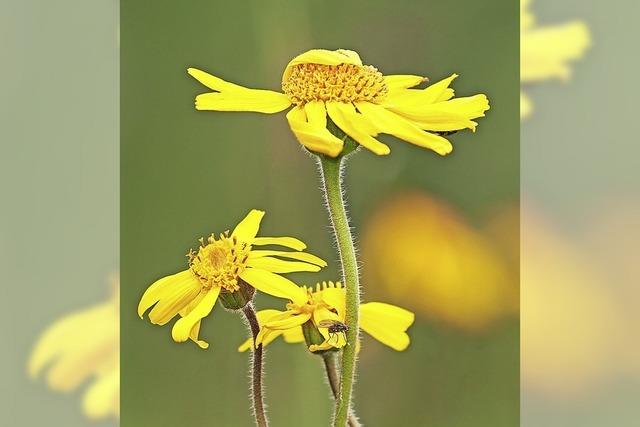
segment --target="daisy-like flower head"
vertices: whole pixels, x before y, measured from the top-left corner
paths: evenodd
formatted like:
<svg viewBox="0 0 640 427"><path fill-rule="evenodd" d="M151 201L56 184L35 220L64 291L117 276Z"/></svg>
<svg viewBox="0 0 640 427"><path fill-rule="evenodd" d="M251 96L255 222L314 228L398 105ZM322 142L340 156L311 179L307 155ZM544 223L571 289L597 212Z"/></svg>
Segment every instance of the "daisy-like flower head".
<svg viewBox="0 0 640 427"><path fill-rule="evenodd" d="M475 130L477 123L472 120L483 116L489 105L487 97L483 94L454 99L454 91L449 87L456 74L423 89L411 89L428 80L422 76L410 75L384 75L373 66L364 65L356 52L342 49L334 51L314 49L295 57L286 67L282 79L282 93L266 90L249 89L226 81L194 68L188 69L188 73L213 91L196 96L196 110L249 111L265 113L276 113L293 106L287 115L289 125L299 142L310 151L335 157L342 153L347 137L378 155L387 155L390 151L389 147L375 138L380 134L388 134L443 155L452 152L452 145L443 135L465 129Z"/></svg>
<svg viewBox="0 0 640 427"><path fill-rule="evenodd" d="M141 318L148 309L154 307L149 313L150 322L163 326L180 313L181 318L173 325L172 336L176 342L183 342L190 338L202 348L208 348L208 343L198 338L201 320L211 312L219 297L226 308L240 309L250 301L255 289L274 296L289 299L303 305L307 298L304 290L279 274L304 271L315 272L326 266L326 262L314 255L304 252L306 245L299 240L291 237L256 237L264 212L253 209L236 227L232 233L226 232L217 237L213 235L206 240L200 238L200 246L197 252L192 250L187 255L189 259L189 268L178 273L162 278L154 283L146 290L139 303L138 313ZM295 251L267 250L255 250L255 246L271 245L287 247Z"/></svg>
<svg viewBox="0 0 640 427"><path fill-rule="evenodd" d="M343 333L330 331L325 324L338 322L344 324L346 291L340 282L323 282L313 287L305 287L306 298L303 304L291 300L287 305L285 311L273 310L262 310L257 313L261 329L255 343L265 346L281 335L289 343L306 342L312 352L342 348L347 344ZM409 346L410 339L406 331L414 322L414 313L390 304L375 302L360 304L360 328L374 338L397 351L403 351ZM248 339L237 350L245 351L251 348L252 340ZM316 344L312 334L319 337Z"/></svg>

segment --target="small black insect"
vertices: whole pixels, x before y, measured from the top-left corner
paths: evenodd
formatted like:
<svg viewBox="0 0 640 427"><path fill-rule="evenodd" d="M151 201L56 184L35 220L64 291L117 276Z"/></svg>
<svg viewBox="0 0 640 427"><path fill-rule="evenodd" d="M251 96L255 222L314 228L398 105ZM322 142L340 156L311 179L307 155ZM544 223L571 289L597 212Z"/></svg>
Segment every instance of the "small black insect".
<svg viewBox="0 0 640 427"><path fill-rule="evenodd" d="M454 130L452 131L432 131L432 133L434 133L440 136L447 136L452 135L458 132L458 130Z"/></svg>
<svg viewBox="0 0 640 427"><path fill-rule="evenodd" d="M335 320L328 319L324 319L318 323L318 327L323 328L327 328L329 335L329 341L335 338L337 344L339 334L342 334L346 342L346 334L349 330L349 327L345 324L339 321Z"/></svg>

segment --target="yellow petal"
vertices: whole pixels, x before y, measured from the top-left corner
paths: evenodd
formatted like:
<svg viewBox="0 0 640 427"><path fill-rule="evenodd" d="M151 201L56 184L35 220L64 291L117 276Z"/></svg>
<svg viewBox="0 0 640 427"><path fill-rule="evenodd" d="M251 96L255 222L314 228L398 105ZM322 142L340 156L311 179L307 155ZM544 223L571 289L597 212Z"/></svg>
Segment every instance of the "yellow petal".
<svg viewBox="0 0 640 427"><path fill-rule="evenodd" d="M265 250L252 250L249 255L249 260L264 257L271 256L275 256L285 258L295 259L318 265L318 266L323 267L327 266L327 263L325 261L318 257L309 253L303 252L289 252L285 251Z"/></svg>
<svg viewBox="0 0 640 427"><path fill-rule="evenodd" d="M188 68L187 73L207 87L213 90L218 92L229 91L237 91L250 90L242 86L227 82L204 71L194 68Z"/></svg>
<svg viewBox="0 0 640 427"><path fill-rule="evenodd" d="M258 233L261 221L265 213L264 211L253 209L247 215L235 228L231 236L237 237L240 242L244 242L251 244L257 234Z"/></svg>
<svg viewBox="0 0 640 427"><path fill-rule="evenodd" d="M337 315L337 314L324 307L320 307L313 311L313 320L318 330L325 338L325 343L337 348L343 348L346 344L345 333L329 333L328 328L319 327L320 322L324 320L338 321L341 322L345 320Z"/></svg>
<svg viewBox="0 0 640 427"><path fill-rule="evenodd" d="M302 327L298 327L289 329L283 331L283 337L286 343L295 343L304 342L305 340L302 330Z"/></svg>
<svg viewBox="0 0 640 427"><path fill-rule="evenodd" d="M148 287L144 293L138 305L138 314L141 319L145 312L152 306L157 303L161 296L166 290L168 286L181 278L190 274L190 270L184 270L182 272L161 278Z"/></svg>
<svg viewBox="0 0 640 427"><path fill-rule="evenodd" d="M386 345L398 351L406 349L409 344L410 340L406 332L413 322L415 317L410 311L389 304L374 302L360 305L360 327L374 338Z"/></svg>
<svg viewBox="0 0 640 427"><path fill-rule="evenodd" d="M383 77L384 82L390 91L401 89L405 89L413 87L418 85L427 80L424 76L410 75L389 75Z"/></svg>
<svg viewBox="0 0 640 427"><path fill-rule="evenodd" d="M285 298L290 300L299 305L304 305L307 301L306 291L298 286L293 282L283 277L268 271L256 268L247 268L240 274L240 278L261 292L281 298Z"/></svg>
<svg viewBox="0 0 640 427"><path fill-rule="evenodd" d="M299 240L295 238L291 237L258 237L254 239L253 244L254 246L267 245L272 245L288 247L298 251L302 251L306 248L306 244Z"/></svg>
<svg viewBox="0 0 640 427"><path fill-rule="evenodd" d="M321 291L322 301L337 311L339 318L340 319L344 320L345 316L345 302L346 294L344 288L327 288Z"/></svg>
<svg viewBox="0 0 640 427"><path fill-rule="evenodd" d="M320 267L314 264L307 263L303 262L282 260L277 258L269 257L260 257L262 258L249 259L247 266L258 268L275 273L286 273L307 271L308 272L316 272L320 270Z"/></svg>
<svg viewBox="0 0 640 427"><path fill-rule="evenodd" d="M214 306L220 292L221 287L214 287L208 290L198 305L194 307L192 311L177 321L174 325L172 331L172 336L175 342L183 342L188 339L194 326L203 318L210 314Z"/></svg>
<svg viewBox="0 0 640 427"><path fill-rule="evenodd" d="M256 347L261 344L264 348L270 343L274 341L277 337L281 336L284 332L284 330L278 330L274 329L262 328L256 338Z"/></svg>
<svg viewBox="0 0 640 427"><path fill-rule="evenodd" d="M333 346L326 341L319 345L317 345L313 344L308 347L311 352L315 352L319 351L328 350L333 348Z"/></svg>
<svg viewBox="0 0 640 427"><path fill-rule="evenodd" d="M422 101L424 103L433 103L443 101L450 99L454 96L454 91L449 87L453 80L459 76L454 73L452 75L429 86L423 90Z"/></svg>
<svg viewBox="0 0 640 427"><path fill-rule="evenodd" d="M275 316L265 323L264 328L274 330L284 330L294 328L300 326L306 322L311 318L311 313L302 313L298 314L292 311L288 311L279 316Z"/></svg>
<svg viewBox="0 0 640 427"><path fill-rule="evenodd" d="M189 335L189 338L193 341L202 349L206 349L209 347L209 343L203 340L199 340L199 334L201 323L200 319L192 328Z"/></svg>
<svg viewBox="0 0 640 427"><path fill-rule="evenodd" d="M148 315L151 322L159 325L163 325L170 321L175 316L200 293L201 289L200 283L189 269L175 275L163 286L159 295L159 299ZM143 301L146 297L143 295Z"/></svg>
<svg viewBox="0 0 640 427"><path fill-rule="evenodd" d="M357 113L353 105L339 102L330 102L325 105L329 115L335 124L343 131L357 142L366 148L379 155L384 155L389 154L390 150L388 146L375 139L371 136L377 134L377 128L361 114Z"/></svg>
<svg viewBox="0 0 640 427"><path fill-rule="evenodd" d="M283 82L287 80L291 73L291 68L297 65L310 63L310 64L333 65L333 66L343 64L363 65L357 53L353 51L340 49L333 51L321 49L312 49L297 56L290 61L285 69L283 76Z"/></svg>
<svg viewBox="0 0 640 427"><path fill-rule="evenodd" d="M357 102L357 107L362 113L372 121L376 122L381 132L393 135L398 138L406 141L421 147L430 149L441 155L449 154L453 148L450 142L442 136L426 132L410 121L390 111L379 105L366 102Z"/></svg>
<svg viewBox="0 0 640 427"><path fill-rule="evenodd" d="M304 108L296 107L290 110L287 114L287 120L292 131L300 143L305 147L311 151L325 154L332 157L336 157L342 150L343 146L343 141L330 133L326 127L326 113L324 103L319 101L314 101L306 104ZM318 109L322 109L321 113Z"/></svg>
<svg viewBox="0 0 640 427"><path fill-rule="evenodd" d="M389 93L384 101L384 105L393 105L399 103L408 106L417 107L444 101L451 99L454 95L454 90L448 87L454 79L458 77L457 73L452 75L431 85L424 89L415 89L397 90Z"/></svg>
<svg viewBox="0 0 640 427"><path fill-rule="evenodd" d="M195 106L197 110L230 111L243 111L273 114L282 111L292 105L288 97L281 93L267 90L247 89L242 91L234 91L205 93L197 96Z"/></svg>
<svg viewBox="0 0 640 427"><path fill-rule="evenodd" d="M412 121L422 129L436 131L446 131L468 129L475 130L477 123L471 120L479 117L483 117L486 110L490 109L487 97L482 94L469 97L456 98L448 101L425 105L415 105L398 101L392 104L385 104L386 108Z"/></svg>
<svg viewBox="0 0 640 427"><path fill-rule="evenodd" d="M271 318L278 315L282 313L281 311L273 309L264 309L266 310L261 310L256 313L259 325L263 326L262 325ZM238 348L238 352L244 352L252 348L253 340L251 337L242 343ZM263 343L263 346L265 346L269 343ZM278 336L276 335L273 339L274 339Z"/></svg>
<svg viewBox="0 0 640 427"><path fill-rule="evenodd" d="M252 347L253 339L251 338L249 338L246 340L238 347L237 351L240 352L244 352L250 350Z"/></svg>

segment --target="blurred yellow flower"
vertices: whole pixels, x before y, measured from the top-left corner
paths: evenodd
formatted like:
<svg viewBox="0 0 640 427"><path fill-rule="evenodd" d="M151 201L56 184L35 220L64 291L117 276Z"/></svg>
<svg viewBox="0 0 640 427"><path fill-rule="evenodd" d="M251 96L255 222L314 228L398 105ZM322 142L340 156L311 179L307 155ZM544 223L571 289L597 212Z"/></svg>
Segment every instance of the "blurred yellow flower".
<svg viewBox="0 0 640 427"><path fill-rule="evenodd" d="M394 75L384 76L374 66L364 65L356 52L342 49L334 51L314 49L295 57L286 67L282 80L282 92L251 89L227 82L195 68L188 69L189 74L214 91L196 96L196 110L249 111L265 113L277 113L293 105L287 116L290 127L300 143L311 151L335 157L341 153L347 136L378 155L387 155L390 151L389 147L375 138L379 134L390 134L400 139L444 155L452 151L452 144L441 135L464 129L475 130L477 123L472 120L481 117L489 107L487 96L481 95L453 99L454 91L449 86L456 74L423 89L410 89L425 81L425 77L413 75Z"/></svg>
<svg viewBox="0 0 640 427"><path fill-rule="evenodd" d="M565 80L569 78L571 74L569 63L581 58L590 44L589 31L584 23L576 21L560 25L545 27L537 27L533 16L529 10L529 0L521 0L521 83L528 83L558 78ZM527 117L532 111L531 101L525 93L521 91L521 118Z"/></svg>
<svg viewBox="0 0 640 427"><path fill-rule="evenodd" d="M257 344L261 343L265 346L281 335L289 343L296 343L305 341L304 328L313 328L321 334L324 340L321 344L311 344L308 349L313 352L335 348L339 349L347 345L343 333L330 331L324 324L337 322L344 325L345 317L345 290L340 282L324 282L313 287L305 288L307 297L306 301L302 305L293 301L287 303L287 311L271 310L261 310L258 314L261 330L256 340ZM374 338L397 351L403 351L408 347L410 339L406 331L414 322L414 314L402 308L388 304L377 302L368 302L360 305L360 328ZM252 340L248 339L239 347L238 351L245 351L251 348Z"/></svg>
<svg viewBox="0 0 640 427"><path fill-rule="evenodd" d="M529 208L522 212L521 317L521 373L523 386L528 390L543 394L551 399L563 399L579 397L597 389L618 368L613 356L616 350L615 344L622 327L610 284L603 280L601 274L575 243L563 236L544 218Z"/></svg>
<svg viewBox="0 0 640 427"><path fill-rule="evenodd" d="M181 318L175 323L172 330L172 337L177 342L183 342L190 338L203 349L208 347L208 343L198 338L201 320L211 312L218 298L230 298L244 301L236 308L240 308L250 300L255 289L277 297L287 298L298 303L306 301L306 293L293 282L278 274L303 271L317 272L327 264L321 259L308 253L302 252L307 246L299 240L291 237L256 237L264 212L253 209L236 227L230 236L228 231L220 235L218 239L212 234L206 242L201 238L198 252L189 251L189 268L178 273L160 279L151 285L142 296L138 308L138 313L141 318L148 309L154 307L149 313L150 322L163 326L180 313ZM273 245L291 248L296 251L264 250L254 250L253 246Z"/></svg>
<svg viewBox="0 0 640 427"><path fill-rule="evenodd" d="M421 312L432 319L469 331L482 330L504 316L518 311L518 288L517 277L510 273L505 261L496 251L488 239L470 226L449 206L422 193L402 193L386 203L374 214L364 229L362 249L365 280L396 300L409 301L410 308Z"/></svg>
<svg viewBox="0 0 640 427"><path fill-rule="evenodd" d="M54 390L64 392L73 391L88 380L91 380L83 395L83 411L89 419L96 420L112 416L119 417L120 368L119 349L119 296L117 280L114 279L114 292L109 300L93 307L70 314L60 319L47 328L37 342L28 362L28 374L35 379L44 371L48 385Z"/></svg>

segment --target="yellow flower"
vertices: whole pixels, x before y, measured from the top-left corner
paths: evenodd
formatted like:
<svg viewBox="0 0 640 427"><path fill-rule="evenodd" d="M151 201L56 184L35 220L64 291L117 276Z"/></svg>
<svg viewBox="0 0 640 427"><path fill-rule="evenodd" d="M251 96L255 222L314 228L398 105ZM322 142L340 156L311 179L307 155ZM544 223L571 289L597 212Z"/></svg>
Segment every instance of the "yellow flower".
<svg viewBox="0 0 640 427"><path fill-rule="evenodd" d="M365 281L379 285L378 290L398 300L405 300L407 295L413 295L410 308L418 310L429 318L466 331L479 332L486 329L498 320L517 311L518 303L517 274L513 275L504 259L492 243L469 224L452 207L423 193L413 192L399 195L388 201L372 217L365 226L362 242L362 249Z"/></svg>
<svg viewBox="0 0 640 427"><path fill-rule="evenodd" d="M379 134L388 134L444 155L452 151L452 144L441 135L464 129L475 130L477 123L472 120L482 116L489 107L487 96L481 95L453 99L454 91L449 86L456 74L423 89L410 89L428 80L422 76L410 75L384 75L373 66L364 65L356 52L342 49L334 51L314 49L295 57L286 67L282 79L282 93L274 91L251 89L227 82L198 69L190 68L188 73L213 91L196 96L196 110L247 111L275 114L293 106L286 116L291 129L301 144L311 151L335 157L342 152L346 135L359 144L379 155L387 155L390 151L389 147L375 138Z"/></svg>
<svg viewBox="0 0 640 427"><path fill-rule="evenodd" d="M286 311L272 310L263 310L258 313L258 318L262 328L256 340L257 345L261 343L265 346L281 335L289 343L304 342L303 325L315 328L325 340L319 344L311 344L308 349L312 352L344 347L346 343L343 333L331 333L326 327L322 327L323 321L327 321L345 323L345 303L346 293L340 282L324 282L313 288L300 288L305 290L306 297L304 302L289 301ZM410 340L406 331L414 323L414 314L402 308L388 304L377 302L368 302L360 305L360 328L382 343L398 351L403 351L408 347ZM251 348L252 339L248 339L239 347L238 351L245 351Z"/></svg>
<svg viewBox="0 0 640 427"><path fill-rule="evenodd" d="M307 246L299 240L291 237L256 237L264 211L252 210L236 227L232 233L225 232L217 238L212 234L206 243L201 238L198 252L189 251L189 268L178 273L160 279L151 285L142 296L138 308L138 313L141 318L148 309L154 307L149 313L149 319L153 324L165 325L179 313L182 317L173 325L172 336L176 342L183 342L190 338L202 348L207 348L209 344L198 338L201 320L210 313L219 297L241 298L247 292L249 301L255 289L277 297L288 298L299 303L306 301L306 293L294 283L278 274L303 271L317 272L327 264L321 259L308 253L302 252ZM265 250L255 250L254 246L272 245L287 247L295 251Z"/></svg>
<svg viewBox="0 0 640 427"><path fill-rule="evenodd" d="M566 80L571 76L571 70L567 64L581 58L590 44L589 32L584 23L576 21L556 26L539 28L535 26L535 19L529 11L529 0L521 0L521 83L527 83L548 80L556 78ZM521 91L521 117L526 117L531 113L532 107L531 102L525 93Z"/></svg>
<svg viewBox="0 0 640 427"><path fill-rule="evenodd" d="M65 392L72 391L91 379L83 397L83 408L87 417L93 420L103 419L110 416L119 416L120 372L119 349L119 298L117 281L114 281L114 295L107 301L95 306L66 316L54 323L42 334L35 346L28 363L28 373L34 380L45 369L48 384L53 390Z"/></svg>

